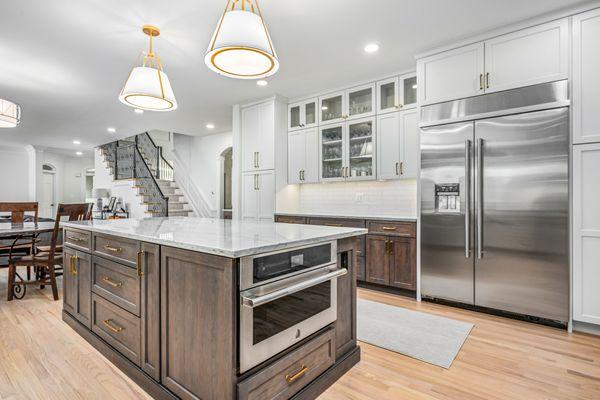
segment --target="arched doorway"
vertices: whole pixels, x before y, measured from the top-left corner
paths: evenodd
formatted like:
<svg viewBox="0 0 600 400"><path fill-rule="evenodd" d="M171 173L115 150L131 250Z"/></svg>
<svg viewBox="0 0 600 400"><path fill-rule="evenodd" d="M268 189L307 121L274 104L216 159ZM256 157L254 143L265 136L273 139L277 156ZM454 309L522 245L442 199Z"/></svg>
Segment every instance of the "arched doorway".
<svg viewBox="0 0 600 400"><path fill-rule="evenodd" d="M221 161L220 188L220 208L219 217L226 219L232 219L232 158L233 154L232 147L229 147L222 152L220 157Z"/></svg>

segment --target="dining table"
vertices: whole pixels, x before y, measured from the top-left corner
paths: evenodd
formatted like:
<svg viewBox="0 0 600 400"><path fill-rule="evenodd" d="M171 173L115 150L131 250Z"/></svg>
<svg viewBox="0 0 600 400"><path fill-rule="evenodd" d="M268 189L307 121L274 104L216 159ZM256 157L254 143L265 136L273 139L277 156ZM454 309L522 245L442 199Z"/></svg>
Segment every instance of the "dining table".
<svg viewBox="0 0 600 400"><path fill-rule="evenodd" d="M26 222L20 223L0 222L0 240L5 242L11 243L9 253L5 254L0 254L0 257L10 257L13 248L25 241L33 242L35 244L36 240L40 234L51 232L54 230L55 223L52 221L45 221L41 222ZM15 298L20 299L24 297L26 289L26 285L20 285L17 283L14 288L14 294ZM17 278L22 281L23 281L22 277L17 273Z"/></svg>

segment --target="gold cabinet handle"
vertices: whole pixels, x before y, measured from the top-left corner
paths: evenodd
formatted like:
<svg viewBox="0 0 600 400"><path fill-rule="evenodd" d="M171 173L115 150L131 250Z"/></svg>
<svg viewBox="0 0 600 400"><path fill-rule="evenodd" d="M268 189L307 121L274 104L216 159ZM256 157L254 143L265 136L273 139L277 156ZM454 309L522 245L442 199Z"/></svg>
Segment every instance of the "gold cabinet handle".
<svg viewBox="0 0 600 400"><path fill-rule="evenodd" d="M302 365L300 370L297 372L293 374L286 374L285 377L286 381L290 384L300 378L308 371L308 367L304 365Z"/></svg>
<svg viewBox="0 0 600 400"><path fill-rule="evenodd" d="M103 279L103 281L111 286L117 288L115 287L120 287L124 284L122 282L118 282L114 281L109 277L105 276Z"/></svg>
<svg viewBox="0 0 600 400"><path fill-rule="evenodd" d="M490 82L489 77L490 79L490 73L488 73L490 72L486 73L486 88L488 88L489 90L490 86Z"/></svg>
<svg viewBox="0 0 600 400"><path fill-rule="evenodd" d="M395 174L398 175L399 175L399 164L397 161L395 164Z"/></svg>
<svg viewBox="0 0 600 400"><path fill-rule="evenodd" d="M72 276L76 276L77 275L77 271L75 267L76 262L77 260L77 256L70 256L70 272Z"/></svg>
<svg viewBox="0 0 600 400"><path fill-rule="evenodd" d="M82 242L86 241L85 240L78 237L70 236L66 238L68 239L68 240L79 243Z"/></svg>
<svg viewBox="0 0 600 400"><path fill-rule="evenodd" d="M144 251L139 251L137 254L137 266L136 264L137 269L137 273L139 277L145 276L144 275L143 267L142 265L143 261L143 257L145 253Z"/></svg>
<svg viewBox="0 0 600 400"><path fill-rule="evenodd" d="M483 74L480 74L479 76L480 90L483 90Z"/></svg>
<svg viewBox="0 0 600 400"><path fill-rule="evenodd" d="M394 231L398 228L394 227L390 227L384 226L383 225L382 230L387 231Z"/></svg>
<svg viewBox="0 0 600 400"><path fill-rule="evenodd" d="M120 247L112 247L109 245L105 245L104 248L105 250L117 253L120 253L124 250Z"/></svg>
<svg viewBox="0 0 600 400"><path fill-rule="evenodd" d="M303 170L301 171L302 175L302 179L304 182L305 178L305 170Z"/></svg>
<svg viewBox="0 0 600 400"><path fill-rule="evenodd" d="M116 333L119 333L126 329L120 326L111 324L111 320L109 319L105 319L107 320L103 320L103 323L107 328Z"/></svg>
<svg viewBox="0 0 600 400"><path fill-rule="evenodd" d="M404 173L403 162L400 162L400 175L403 175Z"/></svg>

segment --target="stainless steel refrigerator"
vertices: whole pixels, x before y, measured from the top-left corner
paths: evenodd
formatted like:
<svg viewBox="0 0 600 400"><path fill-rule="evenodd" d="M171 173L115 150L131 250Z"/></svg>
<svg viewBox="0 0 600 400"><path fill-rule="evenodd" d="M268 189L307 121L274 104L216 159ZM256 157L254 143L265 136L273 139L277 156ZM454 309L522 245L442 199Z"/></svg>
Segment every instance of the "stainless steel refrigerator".
<svg viewBox="0 0 600 400"><path fill-rule="evenodd" d="M569 315L569 114L567 81L551 83L423 107L421 111L421 209L421 290L424 297L441 299L565 323Z"/></svg>

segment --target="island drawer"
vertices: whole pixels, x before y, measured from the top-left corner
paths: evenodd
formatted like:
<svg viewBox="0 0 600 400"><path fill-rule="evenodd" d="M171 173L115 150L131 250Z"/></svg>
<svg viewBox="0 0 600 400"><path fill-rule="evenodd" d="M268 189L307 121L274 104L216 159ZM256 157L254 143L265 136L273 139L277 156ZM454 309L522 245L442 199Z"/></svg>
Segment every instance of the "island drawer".
<svg viewBox="0 0 600 400"><path fill-rule="evenodd" d="M65 228L64 231L63 243L82 251L89 252L91 251L91 232L84 231L67 228Z"/></svg>
<svg viewBox="0 0 600 400"><path fill-rule="evenodd" d="M360 228L365 228L365 220L359 219L346 219L324 218L309 218L309 224L314 225L318 225L339 227Z"/></svg>
<svg viewBox="0 0 600 400"><path fill-rule="evenodd" d="M336 351L335 340L335 330L331 328L262 370L246 379L238 384L238 398L246 400L275 399L288 399L334 364Z"/></svg>
<svg viewBox="0 0 600 400"><path fill-rule="evenodd" d="M138 254L140 250L140 242L135 240L119 237L94 233L93 252L94 254L104 256L116 261L135 267L137 263Z"/></svg>
<svg viewBox="0 0 600 400"><path fill-rule="evenodd" d="M92 291L97 294L126 310L140 317L140 304L141 280L136 270L108 260L98 256L93 256L92 265Z"/></svg>
<svg viewBox="0 0 600 400"><path fill-rule="evenodd" d="M98 335L119 352L136 364L140 366L140 349L141 345L140 328L140 319L132 314L124 310L95 294L92 294L92 331Z"/></svg>
<svg viewBox="0 0 600 400"><path fill-rule="evenodd" d="M307 222L307 218L299 216L275 215L275 222L281 223L302 224L306 224Z"/></svg>
<svg viewBox="0 0 600 400"><path fill-rule="evenodd" d="M368 221L368 225L369 233L376 234L380 234L396 236L415 237L416 235L416 224L412 222L384 221Z"/></svg>

